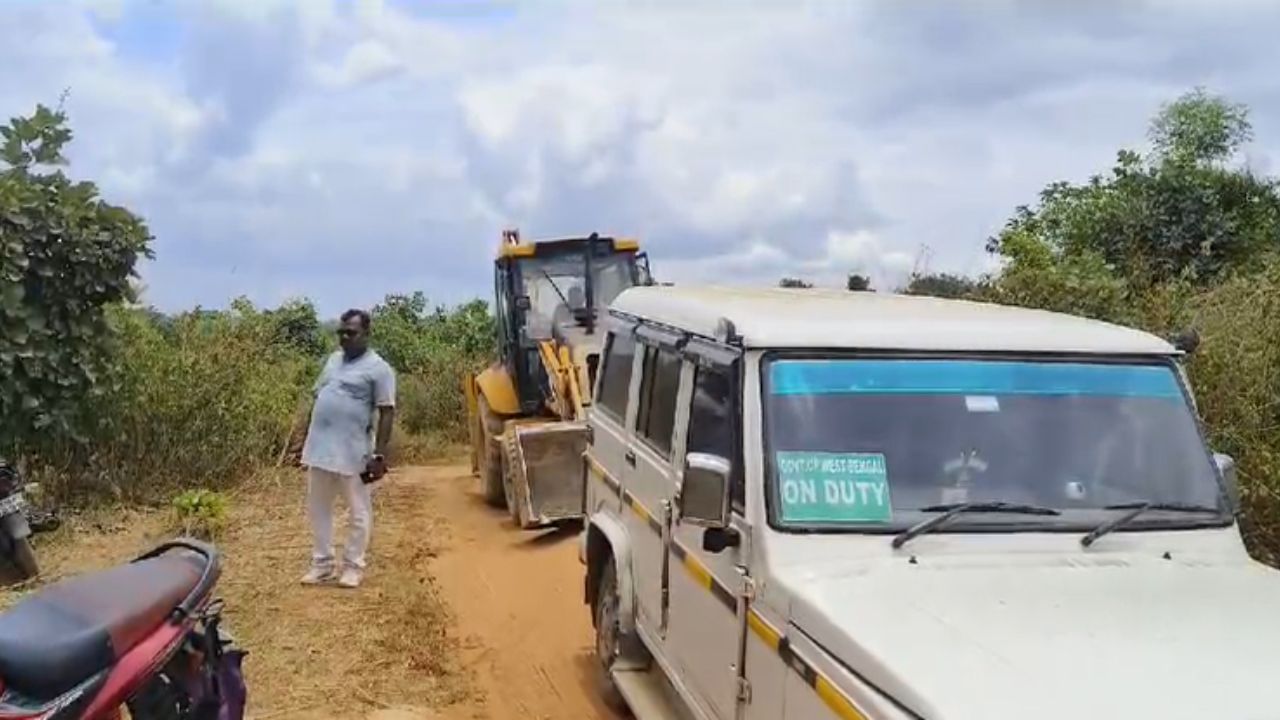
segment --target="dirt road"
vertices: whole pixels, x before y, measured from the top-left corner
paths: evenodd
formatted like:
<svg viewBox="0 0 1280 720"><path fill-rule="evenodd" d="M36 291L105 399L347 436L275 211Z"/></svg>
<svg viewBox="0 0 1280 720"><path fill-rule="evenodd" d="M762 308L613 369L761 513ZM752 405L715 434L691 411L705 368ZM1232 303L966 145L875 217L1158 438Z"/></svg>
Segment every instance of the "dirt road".
<svg viewBox="0 0 1280 720"><path fill-rule="evenodd" d="M462 642L464 664L474 671L480 698L473 707L450 707L448 716L497 720L612 720L617 717L601 704L594 674L593 635L588 611L582 602L582 568L577 559L576 529L535 533L516 530L506 513L486 507L465 467L448 466L413 471L403 482L423 483L431 488L430 499L437 527L444 530L441 551L431 564L432 572L456 619L456 631Z"/></svg>

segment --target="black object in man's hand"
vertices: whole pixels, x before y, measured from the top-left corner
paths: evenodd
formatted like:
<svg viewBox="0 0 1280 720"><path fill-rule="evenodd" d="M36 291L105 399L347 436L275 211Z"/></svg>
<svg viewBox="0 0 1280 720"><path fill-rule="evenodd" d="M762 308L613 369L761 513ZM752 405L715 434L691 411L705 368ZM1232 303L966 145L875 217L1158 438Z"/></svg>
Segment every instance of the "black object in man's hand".
<svg viewBox="0 0 1280 720"><path fill-rule="evenodd" d="M387 473L388 469L386 461L383 455L375 454L367 461L365 471L361 473L361 477L364 483L367 484L381 480Z"/></svg>

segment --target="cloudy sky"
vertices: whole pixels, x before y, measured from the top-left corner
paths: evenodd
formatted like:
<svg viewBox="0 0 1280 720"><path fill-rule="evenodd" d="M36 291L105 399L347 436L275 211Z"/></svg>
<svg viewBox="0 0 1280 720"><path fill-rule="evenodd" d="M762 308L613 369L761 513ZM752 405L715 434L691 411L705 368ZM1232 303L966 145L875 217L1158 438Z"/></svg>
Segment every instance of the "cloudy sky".
<svg viewBox="0 0 1280 720"><path fill-rule="evenodd" d="M1141 146L1147 120L1160 104L1199 84L1251 105L1256 136L1247 161L1267 172L1280 152L1280 2L838 2L834 0L600 0L374 2L241 2L0 0L0 115L8 118L69 91L65 104L75 129L71 173L98 181L106 197L144 215L154 233L157 258L143 269L147 300L165 309L219 305L242 293L263 304L308 295L326 312L375 301L388 292L420 290L445 303L490 293L491 257L501 228L515 225L528 237L599 232L641 237L662 279L772 283L785 274L836 284L849 271L867 272L888 287L916 267L974 273L990 267L981 246L1019 203L1029 202L1047 181L1083 178L1106 167L1120 146Z"/></svg>

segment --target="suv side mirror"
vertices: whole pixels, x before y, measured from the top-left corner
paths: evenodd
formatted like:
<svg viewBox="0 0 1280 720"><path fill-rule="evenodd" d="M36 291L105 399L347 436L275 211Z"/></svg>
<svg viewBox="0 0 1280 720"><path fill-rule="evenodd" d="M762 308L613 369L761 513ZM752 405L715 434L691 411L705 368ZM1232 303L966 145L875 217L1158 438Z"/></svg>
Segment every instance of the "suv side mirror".
<svg viewBox="0 0 1280 720"><path fill-rule="evenodd" d="M1238 513L1240 509L1240 498L1235 461L1231 456L1223 453L1214 453L1213 458L1216 466L1222 477L1232 513Z"/></svg>
<svg viewBox="0 0 1280 720"><path fill-rule="evenodd" d="M1171 336L1168 341L1178 350L1187 355L1194 354L1198 348L1200 343L1200 337L1198 332L1193 327Z"/></svg>
<svg viewBox="0 0 1280 720"><path fill-rule="evenodd" d="M729 518L728 495L731 463L721 456L702 453L689 453L686 459L684 475L678 500L681 519L702 527L721 529L727 527Z"/></svg>

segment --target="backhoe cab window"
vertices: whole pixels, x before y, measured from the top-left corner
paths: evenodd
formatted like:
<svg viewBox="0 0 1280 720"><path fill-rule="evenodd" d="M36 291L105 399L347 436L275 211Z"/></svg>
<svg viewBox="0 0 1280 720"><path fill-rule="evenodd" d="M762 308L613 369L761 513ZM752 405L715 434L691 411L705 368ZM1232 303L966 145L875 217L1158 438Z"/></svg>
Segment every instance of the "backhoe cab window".
<svg viewBox="0 0 1280 720"><path fill-rule="evenodd" d="M549 338L551 328L558 324L572 324L579 322L581 313L587 306L585 275L586 261L583 253L564 253L525 259L519 263L524 293L529 299L528 323L530 336L537 338ZM634 284L634 260L631 254L610 254L592 257L594 305L598 314L623 290Z"/></svg>

